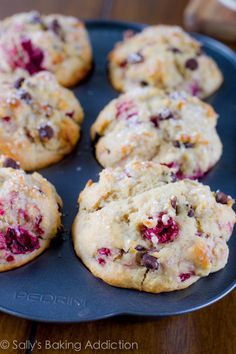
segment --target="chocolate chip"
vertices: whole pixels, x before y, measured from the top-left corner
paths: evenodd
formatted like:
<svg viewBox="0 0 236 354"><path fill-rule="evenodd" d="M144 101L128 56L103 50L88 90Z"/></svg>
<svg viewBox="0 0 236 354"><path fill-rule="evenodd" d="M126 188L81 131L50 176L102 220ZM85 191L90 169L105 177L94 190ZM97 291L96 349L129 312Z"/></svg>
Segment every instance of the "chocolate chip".
<svg viewBox="0 0 236 354"><path fill-rule="evenodd" d="M30 18L30 22L36 24L40 24L42 23L42 19L39 12L35 11Z"/></svg>
<svg viewBox="0 0 236 354"><path fill-rule="evenodd" d="M169 50L174 53L177 54L178 53L179 54L183 52L178 48L176 47L170 47Z"/></svg>
<svg viewBox="0 0 236 354"><path fill-rule="evenodd" d="M194 215L194 209L191 205L190 207L187 214L188 216L189 217L193 217Z"/></svg>
<svg viewBox="0 0 236 354"><path fill-rule="evenodd" d="M141 265L141 261L143 256L145 256L143 255L147 253L147 251L145 250L143 251L138 251L135 255L136 263L139 265Z"/></svg>
<svg viewBox="0 0 236 354"><path fill-rule="evenodd" d="M139 252L144 251L147 249L143 246L139 245L138 245L134 248Z"/></svg>
<svg viewBox="0 0 236 354"><path fill-rule="evenodd" d="M196 59L195 58L192 58L188 59L185 63L185 67L190 70L193 71L197 69L198 67L198 63Z"/></svg>
<svg viewBox="0 0 236 354"><path fill-rule="evenodd" d="M130 55L129 55L128 59L128 63L131 64L135 64L140 63L144 61L144 59L143 55L138 52L137 53L133 53Z"/></svg>
<svg viewBox="0 0 236 354"><path fill-rule="evenodd" d="M30 141L33 142L34 142L34 138L31 133L29 129L26 127L24 127L25 134Z"/></svg>
<svg viewBox="0 0 236 354"><path fill-rule="evenodd" d="M176 174L177 173L171 172L170 174L171 182L173 183L177 181L178 179L178 178Z"/></svg>
<svg viewBox="0 0 236 354"><path fill-rule="evenodd" d="M174 147L179 148L181 147L181 143L178 141L174 141L173 144Z"/></svg>
<svg viewBox="0 0 236 354"><path fill-rule="evenodd" d="M158 128L159 126L159 121L158 116L151 116L150 119L151 122L153 123L154 127Z"/></svg>
<svg viewBox="0 0 236 354"><path fill-rule="evenodd" d="M27 103L28 104L32 101L32 97L30 93L24 90L21 90L20 95L20 99L21 99Z"/></svg>
<svg viewBox="0 0 236 354"><path fill-rule="evenodd" d="M229 200L229 196L219 190L217 190L215 194L215 198L217 203L223 204L227 204Z"/></svg>
<svg viewBox="0 0 236 354"><path fill-rule="evenodd" d="M48 125L44 125L46 126L41 126L38 130L39 136L41 141L42 140L48 140L52 138L54 134L54 130Z"/></svg>
<svg viewBox="0 0 236 354"><path fill-rule="evenodd" d="M21 168L20 167L19 163L14 160L15 159L10 158L6 158L3 164L3 167L17 169Z"/></svg>
<svg viewBox="0 0 236 354"><path fill-rule="evenodd" d="M70 112L66 112L66 114L65 115L71 118L75 117L74 116L74 113L76 112L72 111Z"/></svg>
<svg viewBox="0 0 236 354"><path fill-rule="evenodd" d="M143 88L144 87L148 86L148 83L145 81L141 81L140 84Z"/></svg>
<svg viewBox="0 0 236 354"><path fill-rule="evenodd" d="M194 147L196 145L193 143L184 143L184 147L185 145L186 149L190 149Z"/></svg>
<svg viewBox="0 0 236 354"><path fill-rule="evenodd" d="M22 85L25 79L26 78L21 77L17 79L14 84L14 88L19 89Z"/></svg>
<svg viewBox="0 0 236 354"><path fill-rule="evenodd" d="M153 270L157 270L159 266L159 262L158 262L157 258L153 257L155 256L150 255L147 253L146 253L142 256L141 261L140 265L144 266L149 269Z"/></svg>
<svg viewBox="0 0 236 354"><path fill-rule="evenodd" d="M49 104L45 105L44 104L43 108L45 111L45 116L48 118L52 116L53 112L53 107Z"/></svg>
<svg viewBox="0 0 236 354"><path fill-rule="evenodd" d="M63 41L65 40L64 34L61 26L58 20L56 19L55 19L49 24L48 28L52 31Z"/></svg>
<svg viewBox="0 0 236 354"><path fill-rule="evenodd" d="M40 13L39 13L35 11L33 15L32 15L30 19L30 23L38 25L40 25L42 30L47 30L47 26L46 25L43 21L42 17L41 17Z"/></svg>
<svg viewBox="0 0 236 354"><path fill-rule="evenodd" d="M57 19L53 19L50 24L49 27L53 32L58 33L58 32L61 28L61 26L58 20Z"/></svg>
<svg viewBox="0 0 236 354"><path fill-rule="evenodd" d="M158 114L159 120L166 120L170 119L175 118L174 114L168 109L164 109Z"/></svg>
<svg viewBox="0 0 236 354"><path fill-rule="evenodd" d="M196 145L194 143L186 142L187 143L182 143L182 145L186 148L192 148ZM179 141L174 141L173 144L174 147L179 148L181 147L181 142Z"/></svg>
<svg viewBox="0 0 236 354"><path fill-rule="evenodd" d="M161 112L156 115L154 115L150 117L150 121L154 124L155 127L159 127L159 122L162 121L170 119L175 119L175 117L173 113L168 109L163 109Z"/></svg>
<svg viewBox="0 0 236 354"><path fill-rule="evenodd" d="M185 147L186 148L193 148L195 145L195 143L185 142L187 143L183 143L183 144Z"/></svg>
<svg viewBox="0 0 236 354"><path fill-rule="evenodd" d="M171 198L171 206L174 207L172 208L176 210L177 204L177 197L175 196Z"/></svg>

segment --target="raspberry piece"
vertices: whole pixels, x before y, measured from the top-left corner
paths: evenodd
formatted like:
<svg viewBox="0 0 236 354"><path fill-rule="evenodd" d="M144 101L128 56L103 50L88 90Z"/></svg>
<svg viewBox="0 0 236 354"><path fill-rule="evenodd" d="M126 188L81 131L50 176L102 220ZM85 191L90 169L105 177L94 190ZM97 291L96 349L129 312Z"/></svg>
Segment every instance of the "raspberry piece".
<svg viewBox="0 0 236 354"><path fill-rule="evenodd" d="M182 180L183 178L187 178L186 177L181 170L179 165L177 165L179 164L175 162L171 162L169 163L159 163L162 165L166 166L170 168L176 168L175 174L176 180L174 181L178 180Z"/></svg>
<svg viewBox="0 0 236 354"><path fill-rule="evenodd" d="M112 254L110 249L105 247L103 247L99 249L98 248L97 252L99 256L97 259L98 263L103 266L106 264L106 260L104 258L111 256L111 254Z"/></svg>
<svg viewBox="0 0 236 354"><path fill-rule="evenodd" d="M196 82L195 82L191 84L189 89L191 94L191 95L196 96L198 96L201 91L201 89L198 83Z"/></svg>
<svg viewBox="0 0 236 354"><path fill-rule="evenodd" d="M26 70L31 75L32 75L40 71L44 70L43 66L42 65L44 57L43 51L39 48L34 46L31 41L30 39L25 38L21 40L20 45L21 48L19 50L18 46L14 45L11 49L5 48L5 50L8 60L9 64L13 70L17 68L22 68Z"/></svg>
<svg viewBox="0 0 236 354"><path fill-rule="evenodd" d="M152 228L148 228L147 226L143 225L142 224L141 231L142 237L147 239L151 241L153 237L157 237L159 243L166 243L173 242L174 240L178 235L179 231L179 227L175 220L171 217L169 217L166 213L162 212L161 212L158 217L156 226ZM165 216L167 216L167 221L163 220ZM152 217L149 218L152 219Z"/></svg>
<svg viewBox="0 0 236 354"><path fill-rule="evenodd" d="M98 258L98 263L103 266L104 265L106 264L106 261L102 258Z"/></svg>
<svg viewBox="0 0 236 354"><path fill-rule="evenodd" d="M5 214L4 205L4 204L1 200L0 203L0 216L3 216Z"/></svg>
<svg viewBox="0 0 236 354"><path fill-rule="evenodd" d="M9 262L10 262L14 261L14 257L11 255L10 255L6 257L6 261Z"/></svg>
<svg viewBox="0 0 236 354"><path fill-rule="evenodd" d="M169 163L160 163L160 164L168 167L169 168L174 168L178 167L178 164L175 162L171 162Z"/></svg>
<svg viewBox="0 0 236 354"><path fill-rule="evenodd" d="M111 254L111 250L108 248L103 247L103 248L98 249L98 254L101 255L110 256Z"/></svg>
<svg viewBox="0 0 236 354"><path fill-rule="evenodd" d="M131 118L135 116L137 116L138 112L136 111L135 106L132 101L124 101L122 102L118 102L116 106L117 110L116 117L118 119L123 119L128 120Z"/></svg>
<svg viewBox="0 0 236 354"><path fill-rule="evenodd" d="M23 209L20 208L18 211L18 217L22 219L26 222L29 222L30 220L30 218L27 211Z"/></svg>
<svg viewBox="0 0 236 354"><path fill-rule="evenodd" d="M35 47L29 39L23 39L21 43L22 48L27 55L28 56L28 60L25 64L25 69L30 73L28 74L32 75L40 71L44 70L43 66L42 68L42 64L44 57L44 55L41 49L37 47Z"/></svg>
<svg viewBox="0 0 236 354"><path fill-rule="evenodd" d="M196 170L192 176L183 176L183 178L188 178L193 180L195 179L199 179L203 177L206 173L204 171L204 174L201 170L197 170L197 172Z"/></svg>
<svg viewBox="0 0 236 354"><path fill-rule="evenodd" d="M3 233L1 231L0 233L0 250L4 250L8 247L6 247L5 237Z"/></svg>
<svg viewBox="0 0 236 354"><path fill-rule="evenodd" d="M181 281L182 282L186 281L188 279L193 275L195 275L195 274L192 270L191 272L185 273L181 273L179 276L179 277Z"/></svg>
<svg viewBox="0 0 236 354"><path fill-rule="evenodd" d="M40 215L36 217L35 226L35 230L38 235L40 235L44 234L44 231L41 226L42 220L43 219L42 215Z"/></svg>
<svg viewBox="0 0 236 354"><path fill-rule="evenodd" d="M11 121L11 117L7 116L3 117L2 116L2 120L5 122L9 123Z"/></svg>
<svg viewBox="0 0 236 354"><path fill-rule="evenodd" d="M19 226L15 228L11 227L8 228L5 235L5 240L7 248L8 249L14 254L23 254L34 251L40 247L39 243L38 238L31 234L26 230Z"/></svg>

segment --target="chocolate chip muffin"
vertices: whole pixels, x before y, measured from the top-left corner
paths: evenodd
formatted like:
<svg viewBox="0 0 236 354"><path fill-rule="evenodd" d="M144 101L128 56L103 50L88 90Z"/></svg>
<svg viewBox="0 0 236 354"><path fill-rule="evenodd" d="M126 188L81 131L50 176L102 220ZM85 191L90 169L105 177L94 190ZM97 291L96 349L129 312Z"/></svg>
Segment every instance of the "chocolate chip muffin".
<svg viewBox="0 0 236 354"><path fill-rule="evenodd" d="M111 285L156 293L177 290L186 288L201 278L221 269L226 265L229 253L227 242L231 236L235 220L235 214L232 209L233 199L220 191L212 192L209 187L198 182L187 179L179 181L170 168L153 162L137 162L133 161L124 167L108 168L102 171L98 182L89 181L79 197L80 208L73 225L73 237L75 250L77 254L92 273Z"/></svg>
<svg viewBox="0 0 236 354"><path fill-rule="evenodd" d="M52 238L54 238L61 225L61 215L60 210L62 202L55 189L51 183L50 183L38 173L34 173L31 175L25 173L20 167L19 163L9 157L0 155L0 160L0 259L0 272L15 268L27 263L42 253L49 245Z"/></svg>
<svg viewBox="0 0 236 354"><path fill-rule="evenodd" d="M193 95L204 98L210 95L219 88L223 80L223 76L214 60L205 54L202 49L200 43L185 32L180 27L174 26L157 25L145 28L142 32L131 36L126 36L124 40L116 45L109 55L109 73L112 84L115 88L121 91L127 91L137 87L150 86L171 90L184 90Z"/></svg>
<svg viewBox="0 0 236 354"><path fill-rule="evenodd" d="M11 73L17 73L22 76L35 74L43 70L47 70L55 74L61 85L68 87L74 85L80 81L87 75L91 68L92 64L92 51L87 31L82 21L73 17L54 14L52 15L42 15L35 11L18 14L7 18L0 22L0 54L1 58L0 67L0 74Z"/></svg>
<svg viewBox="0 0 236 354"><path fill-rule="evenodd" d="M179 92L168 93L162 90L154 88L134 89L110 102L100 113L91 130L91 135L95 145L96 157L102 166L107 167L123 166L128 162L134 159L142 161L151 160L175 168L179 178L189 177L193 179L202 177L206 172L216 164L222 154L222 144L216 131L217 115L213 108L199 99L188 94Z"/></svg>
<svg viewBox="0 0 236 354"><path fill-rule="evenodd" d="M72 92L60 85L54 75L48 72L41 72L27 78L8 75L7 77L1 78L0 89L0 151L5 154L20 162L23 169L28 170L33 170L45 167L61 160L64 156L72 151L78 141L80 134L80 127L83 117L83 112L80 104Z"/></svg>

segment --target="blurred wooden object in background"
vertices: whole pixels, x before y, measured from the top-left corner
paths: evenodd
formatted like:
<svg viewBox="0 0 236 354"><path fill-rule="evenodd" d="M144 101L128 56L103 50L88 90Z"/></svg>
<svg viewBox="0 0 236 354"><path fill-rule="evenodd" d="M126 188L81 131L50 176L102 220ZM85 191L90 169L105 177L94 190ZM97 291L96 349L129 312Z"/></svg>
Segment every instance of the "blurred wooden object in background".
<svg viewBox="0 0 236 354"><path fill-rule="evenodd" d="M236 41L236 11L223 4L228 4L236 8L236 0L191 0L188 5L184 13L184 20L185 26L188 30L193 31L200 32L216 37L220 39L231 41Z"/></svg>
<svg viewBox="0 0 236 354"><path fill-rule="evenodd" d="M139 354L209 354L213 353L220 354L235 354L236 342L236 290L230 295L213 305L195 312L178 316L154 319L144 318L128 317L99 320L101 321L76 324L69 324L38 323L0 313L0 354L42 354L56 354L60 350L50 349L39 349L39 345L50 339L51 343L68 342L76 343L81 342L84 346L88 340L92 342L109 340L114 341L124 340L129 342L138 341L139 349L131 352ZM46 13L60 13L84 18L107 19L140 22L151 24L160 23L183 26L183 12L189 0L65 0L0 0L0 19L18 12L27 11L34 9ZM13 349L13 341L23 344L31 342L36 344L34 349ZM198 3L204 4L210 13L213 0L201 0L199 1L191 1L191 5ZM110 353L112 351L87 349L85 354L103 354ZM75 353L75 350L64 349L59 352L65 354ZM9 341L10 347L5 349L1 349L5 340ZM211 16L216 17L218 9ZM231 43L231 47L236 49L236 45ZM218 16L223 17L221 9ZM191 10L190 4L186 12ZM129 353L124 350L119 353ZM221 24L216 25L221 29ZM118 352L113 350L114 354Z"/></svg>

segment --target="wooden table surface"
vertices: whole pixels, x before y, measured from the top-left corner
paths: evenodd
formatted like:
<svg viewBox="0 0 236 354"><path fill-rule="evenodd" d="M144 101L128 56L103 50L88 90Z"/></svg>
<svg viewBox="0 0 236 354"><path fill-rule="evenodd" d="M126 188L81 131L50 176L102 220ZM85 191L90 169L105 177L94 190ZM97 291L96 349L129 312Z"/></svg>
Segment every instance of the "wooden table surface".
<svg viewBox="0 0 236 354"><path fill-rule="evenodd" d="M190 314L173 317L156 319L117 318L82 324L52 324L36 323L4 314L0 314L0 345L4 346L3 340L9 341L10 347L6 350L0 349L0 353L54 353L58 352L65 353L81 352L92 353L92 349L89 349L89 342L94 343L98 341L122 341L133 347L133 352L139 353L172 354L178 353L185 354L200 354L204 353L231 354L236 354L236 293L234 292L214 305ZM20 11L25 11L36 9L46 13L56 12L84 18L111 19L116 19L154 24L161 23L183 25L183 11L188 1L184 0L73 0L0 0L0 16L4 17ZM107 350L106 353L117 352L125 352L129 350ZM35 343L35 349L29 349L29 340ZM94 350L99 354L105 350ZM61 340L62 348L58 349ZM51 345L53 349L47 349ZM87 347L85 352L86 343Z"/></svg>

